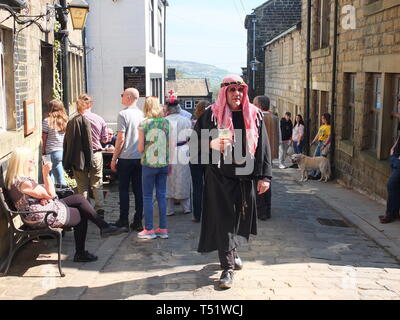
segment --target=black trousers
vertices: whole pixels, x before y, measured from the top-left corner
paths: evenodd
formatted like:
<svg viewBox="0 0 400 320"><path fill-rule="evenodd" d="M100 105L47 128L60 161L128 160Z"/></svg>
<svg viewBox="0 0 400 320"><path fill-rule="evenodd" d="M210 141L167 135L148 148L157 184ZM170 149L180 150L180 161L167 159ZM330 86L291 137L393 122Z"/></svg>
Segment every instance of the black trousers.
<svg viewBox="0 0 400 320"><path fill-rule="evenodd" d="M235 258L239 257L238 256L236 248L234 249L226 252L221 250L218 250L219 258L222 270L228 270L230 269L233 270L235 269Z"/></svg>
<svg viewBox="0 0 400 320"><path fill-rule="evenodd" d="M261 195L257 195L256 201L257 203L257 213L258 217L264 217L271 218L271 214L272 194L272 188L271 190L272 182L268 191Z"/></svg>
<svg viewBox="0 0 400 320"><path fill-rule="evenodd" d="M70 213L69 221L66 226L74 227L74 233L76 253L81 254L85 253L85 243L87 232L88 224L88 220L92 221L100 230L109 227L109 224L100 218L90 203L82 196L82 195L78 194L67 197L61 200L69 207Z"/></svg>

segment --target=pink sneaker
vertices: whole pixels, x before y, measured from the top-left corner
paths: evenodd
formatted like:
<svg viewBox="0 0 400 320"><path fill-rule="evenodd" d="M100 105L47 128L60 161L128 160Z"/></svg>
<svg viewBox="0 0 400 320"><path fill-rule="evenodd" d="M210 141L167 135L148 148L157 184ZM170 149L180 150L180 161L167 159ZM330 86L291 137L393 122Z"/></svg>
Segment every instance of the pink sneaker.
<svg viewBox="0 0 400 320"><path fill-rule="evenodd" d="M140 239L153 239L157 238L157 236L155 232L153 231L155 230L148 230L144 229L143 231L137 234L137 237Z"/></svg>
<svg viewBox="0 0 400 320"><path fill-rule="evenodd" d="M155 234L159 237L163 239L167 239L169 238L168 229L163 229L157 228L157 231L156 229Z"/></svg>

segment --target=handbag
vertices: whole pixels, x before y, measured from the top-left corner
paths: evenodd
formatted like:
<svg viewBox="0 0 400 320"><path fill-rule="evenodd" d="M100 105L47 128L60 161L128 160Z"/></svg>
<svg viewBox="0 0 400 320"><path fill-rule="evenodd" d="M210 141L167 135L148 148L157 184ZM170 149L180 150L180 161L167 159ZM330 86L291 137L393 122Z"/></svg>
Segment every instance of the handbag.
<svg viewBox="0 0 400 320"><path fill-rule="evenodd" d="M67 186L68 185L55 184L55 191L59 199L61 199L65 198L74 194L74 192L71 187Z"/></svg>

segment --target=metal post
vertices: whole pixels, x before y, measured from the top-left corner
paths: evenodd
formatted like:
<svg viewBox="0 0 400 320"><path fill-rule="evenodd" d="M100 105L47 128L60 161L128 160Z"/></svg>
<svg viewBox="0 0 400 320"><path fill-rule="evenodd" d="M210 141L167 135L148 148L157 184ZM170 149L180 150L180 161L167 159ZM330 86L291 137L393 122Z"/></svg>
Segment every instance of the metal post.
<svg viewBox="0 0 400 320"><path fill-rule="evenodd" d="M311 73L311 21L312 13L311 15L312 5L312 0L308 0L307 25L307 51L306 66L307 64L306 73L306 108L305 117L306 121L305 130L305 149L306 155L310 155L310 122L311 124L310 117L310 107Z"/></svg>
<svg viewBox="0 0 400 320"><path fill-rule="evenodd" d="M255 18L252 19L253 27L253 61L256 61L256 26L257 19ZM253 84L253 90L255 91L255 67L256 66L252 67L253 77L252 86ZM254 91L253 94L255 97L255 93Z"/></svg>
<svg viewBox="0 0 400 320"><path fill-rule="evenodd" d="M62 14L60 14L60 20L62 36L62 71L63 93L63 99L64 107L69 115L69 94L70 90L69 83L69 58L68 54L69 52L68 29L68 15L63 12L67 9L67 4L66 0L60 0L60 4L62 8Z"/></svg>

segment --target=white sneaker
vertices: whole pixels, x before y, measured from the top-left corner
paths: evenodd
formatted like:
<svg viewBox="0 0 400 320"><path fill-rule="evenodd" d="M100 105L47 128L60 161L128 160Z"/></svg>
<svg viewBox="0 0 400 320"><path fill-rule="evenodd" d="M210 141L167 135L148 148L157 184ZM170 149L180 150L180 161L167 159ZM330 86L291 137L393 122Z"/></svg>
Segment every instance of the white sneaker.
<svg viewBox="0 0 400 320"><path fill-rule="evenodd" d="M281 164L279 165L279 169L286 169L287 167L285 165Z"/></svg>
<svg viewBox="0 0 400 320"><path fill-rule="evenodd" d="M165 215L169 216L173 216L176 214L173 212L167 212L167 214Z"/></svg>

